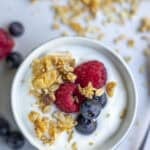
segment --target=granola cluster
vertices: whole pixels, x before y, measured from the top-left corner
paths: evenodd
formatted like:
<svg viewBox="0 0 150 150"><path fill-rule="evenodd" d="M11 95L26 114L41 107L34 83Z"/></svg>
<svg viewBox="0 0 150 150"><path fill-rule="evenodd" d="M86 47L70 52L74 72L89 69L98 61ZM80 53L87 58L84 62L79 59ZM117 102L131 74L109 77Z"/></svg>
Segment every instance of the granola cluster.
<svg viewBox="0 0 150 150"><path fill-rule="evenodd" d="M104 89L100 88L101 89L97 89L93 87L91 82L89 82L88 86L87 86L83 88L79 85L79 87L78 87L81 94L87 98L88 98L92 99L94 95L97 96L99 96L103 94L104 93Z"/></svg>
<svg viewBox="0 0 150 150"><path fill-rule="evenodd" d="M75 59L73 59L70 53L58 53L56 54L50 55L34 60L32 64L32 74L33 72L32 83L31 94L35 96L38 100L39 107L40 107L43 112L47 111L49 108L50 104L52 104L55 100L55 92L59 87L59 85L66 81L70 82L74 82L76 78L76 76L73 72L75 65Z"/></svg>
<svg viewBox="0 0 150 150"><path fill-rule="evenodd" d="M74 118L69 114L65 114L61 112L57 112L53 113L53 119L50 119L46 117L43 117L38 113L34 111L31 111L29 115L29 117L30 121L34 124L36 135L43 143L48 144L53 144L58 136L63 132L67 132L68 134L68 138L70 136L69 134L73 132L72 130L76 124L76 122Z"/></svg>
<svg viewBox="0 0 150 150"><path fill-rule="evenodd" d="M150 30L150 18L143 18L141 22L139 30L142 32L149 32Z"/></svg>

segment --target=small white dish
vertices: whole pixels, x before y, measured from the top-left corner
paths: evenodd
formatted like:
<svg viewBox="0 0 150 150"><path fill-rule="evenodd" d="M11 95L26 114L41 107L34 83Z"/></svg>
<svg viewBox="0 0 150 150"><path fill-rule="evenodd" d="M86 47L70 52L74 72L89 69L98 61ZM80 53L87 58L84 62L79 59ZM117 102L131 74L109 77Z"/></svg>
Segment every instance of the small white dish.
<svg viewBox="0 0 150 150"><path fill-rule="evenodd" d="M85 38L77 37L65 37L63 38L59 38L48 42L35 49L24 61L18 70L14 79L12 86L11 97L11 101L12 111L15 119L20 129L32 145L39 149L46 149L40 141L36 137L32 126L28 119L28 114L31 109L31 105L34 104L34 98L29 95L27 87L28 87L28 83L27 79L31 76L31 70L30 65L34 59L52 52L59 51L63 50L70 51L77 60L78 61L83 61L93 59L98 59L105 63L106 61L106 67L110 73L114 74L111 79L115 79L115 75L117 75L116 71L110 69L114 67L120 75L126 90L125 90L127 97L127 101L126 105L128 110L125 118L122 122L120 127L118 128L116 132L111 135L111 137L108 137L107 140L103 142L90 150L102 149L105 150L116 148L127 135L134 122L137 106L137 94L135 85L134 80L127 66L123 60L113 51L109 48L105 46L101 43L97 41ZM117 99L121 98L118 92ZM82 58L84 60L79 60ZM109 72L108 75L109 77Z"/></svg>

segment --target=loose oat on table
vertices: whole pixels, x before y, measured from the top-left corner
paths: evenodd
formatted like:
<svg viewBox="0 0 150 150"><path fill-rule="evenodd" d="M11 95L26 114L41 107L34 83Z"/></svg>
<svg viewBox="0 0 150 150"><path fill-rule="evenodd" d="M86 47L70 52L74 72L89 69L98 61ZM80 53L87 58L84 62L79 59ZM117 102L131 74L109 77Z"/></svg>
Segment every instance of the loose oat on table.
<svg viewBox="0 0 150 150"><path fill-rule="evenodd" d="M113 97L115 93L115 91L117 84L115 81L110 81L112 82L108 82L106 85L106 91L109 97Z"/></svg>
<svg viewBox="0 0 150 150"><path fill-rule="evenodd" d="M87 36L85 35L89 33L89 32L84 30L89 27L92 27L91 23L93 20L93 22L98 18L96 17L99 12L104 14L105 18L104 20L100 20L101 22L99 23L103 24L103 22L111 23L112 22L119 24L124 24L128 19L132 19L132 18L136 13L138 8L139 2L140 1L134 0L130 1L122 0L124 1L116 0L106 0L108 1L100 0L68 0L65 2L67 3L62 5L62 4L58 2L56 3L52 3L52 7L54 11L54 21L57 22L61 22L63 25L73 29L77 35ZM129 7L127 8L122 7L125 5L129 5ZM84 25L86 25L83 27L82 23L80 22L84 21ZM102 38L98 38L96 34L95 36L94 34L95 38L101 39ZM120 8L122 9L118 9L118 5ZM74 22L72 23L69 22Z"/></svg>
<svg viewBox="0 0 150 150"><path fill-rule="evenodd" d="M132 59L132 57L130 56L124 56L123 59L127 62L125 63L130 63Z"/></svg>
<svg viewBox="0 0 150 150"><path fill-rule="evenodd" d="M149 32L150 30L150 18L146 17L148 18L143 18L141 21L141 23L139 29L140 32Z"/></svg>
<svg viewBox="0 0 150 150"><path fill-rule="evenodd" d="M122 34L120 35L114 39L114 43L117 44L122 41L126 39L127 38L126 35Z"/></svg>
<svg viewBox="0 0 150 150"><path fill-rule="evenodd" d="M127 42L128 47L129 47L133 48L135 45L135 41L133 39L129 39Z"/></svg>

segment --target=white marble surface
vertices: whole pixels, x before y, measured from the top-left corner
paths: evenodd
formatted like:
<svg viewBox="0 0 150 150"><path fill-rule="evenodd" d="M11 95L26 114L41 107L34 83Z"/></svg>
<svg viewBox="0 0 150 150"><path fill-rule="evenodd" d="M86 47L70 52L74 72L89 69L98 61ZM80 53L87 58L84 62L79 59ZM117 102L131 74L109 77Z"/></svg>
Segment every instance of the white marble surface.
<svg viewBox="0 0 150 150"><path fill-rule="evenodd" d="M125 141L118 147L118 150L137 150L142 138L144 134L149 121L150 107L150 96L148 95L147 80L146 72L142 73L139 73L139 68L142 64L146 66L146 58L143 56L142 51L148 43L142 40L141 39L142 34L136 32L137 27L140 19L144 16L148 16L150 7L150 1L145 1L140 5L140 9L137 15L132 21L128 21L125 26L119 26L112 24L102 28L105 33L106 33L106 37L102 41L106 44L113 47L115 49L120 49L120 56L132 56L132 60L129 65L132 72L136 81L137 88L139 96L139 102L137 115L136 120L133 127ZM0 0L0 27L6 28L9 23L15 20L21 21L25 27L25 34L20 38L16 38L16 45L15 50L20 51L25 57L33 48L46 41L59 35L56 31L55 33L50 30L50 26L53 20L48 1L41 2L34 5L31 5L28 0ZM4 115L10 122L13 128L16 129L17 127L13 120L11 111L10 106L10 92L11 84L15 71L11 71L6 69L5 64L2 60L0 63L0 114ZM121 33L125 33L129 37L134 39L136 43L134 48L128 48L125 43L121 43L115 46L112 41L113 37L115 37ZM5 143L0 139L0 150L10 150ZM35 150L28 142L22 150ZM150 135L145 148L145 150L150 150Z"/></svg>

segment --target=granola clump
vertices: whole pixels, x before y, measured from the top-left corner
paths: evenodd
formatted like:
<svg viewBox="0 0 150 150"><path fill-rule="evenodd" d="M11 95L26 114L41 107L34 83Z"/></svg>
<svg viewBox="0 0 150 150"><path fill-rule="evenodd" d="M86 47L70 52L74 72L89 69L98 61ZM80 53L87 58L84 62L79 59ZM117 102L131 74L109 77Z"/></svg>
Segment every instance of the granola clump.
<svg viewBox="0 0 150 150"><path fill-rule="evenodd" d="M106 93L107 91L108 96L113 97L115 92L115 89L117 85L117 83L113 81L109 82L106 84Z"/></svg>
<svg viewBox="0 0 150 150"><path fill-rule="evenodd" d="M37 104L38 104L40 109L44 112L47 112L49 108L47 107L50 105L55 101L55 91L60 87L58 86L64 82L64 81L73 82L76 80L76 75L73 73L75 65L75 59L73 59L70 53L56 53L56 54L44 56L44 57L34 60L32 64L32 71L33 75L31 83L32 83L32 87L31 88L30 93L35 96L38 100Z"/></svg>
<svg viewBox="0 0 150 150"><path fill-rule="evenodd" d="M36 136L44 143L49 144L53 144L58 136L63 132L67 132L68 134L68 138L70 135L70 133L74 132L72 131L75 125L76 125L76 121L75 120L72 116L72 115L61 113L63 112L57 112L53 114L53 118L51 119L50 119L46 117L42 117L39 113L32 111L31 111L29 115L29 120L33 123L35 130ZM70 139L71 141L71 138Z"/></svg>

